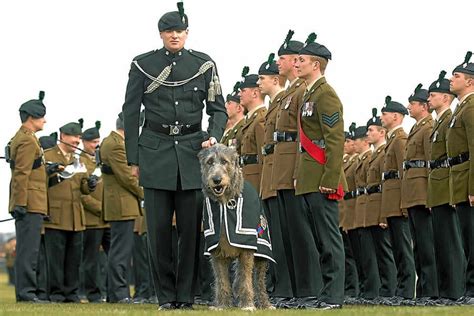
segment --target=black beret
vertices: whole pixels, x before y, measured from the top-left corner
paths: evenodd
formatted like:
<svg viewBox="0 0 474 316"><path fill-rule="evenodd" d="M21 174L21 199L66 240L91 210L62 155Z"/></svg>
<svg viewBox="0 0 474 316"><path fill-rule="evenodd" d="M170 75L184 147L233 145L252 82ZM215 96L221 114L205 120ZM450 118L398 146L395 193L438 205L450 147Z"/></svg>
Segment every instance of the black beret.
<svg viewBox="0 0 474 316"><path fill-rule="evenodd" d="M428 101L429 94L428 90L424 89L422 89L422 83L418 84L414 91L408 99L409 102L416 101L424 103L427 103Z"/></svg>
<svg viewBox="0 0 474 316"><path fill-rule="evenodd" d="M284 42L280 47L278 51L278 56L287 55L299 54L299 51L303 48L304 44L303 43L298 41L292 40L291 39L295 31L289 30Z"/></svg>
<svg viewBox="0 0 474 316"><path fill-rule="evenodd" d="M95 127L85 130L82 134L82 139L88 141L94 140L95 139L100 138L100 134L99 131L101 126L101 122L100 121L96 121L95 123Z"/></svg>
<svg viewBox="0 0 474 316"><path fill-rule="evenodd" d="M52 133L48 136L43 136L39 138L40 143L42 148L45 150L53 147L56 146L58 137L57 132L53 132L55 133Z"/></svg>
<svg viewBox="0 0 474 316"><path fill-rule="evenodd" d="M34 118L40 118L45 116L46 112L46 108L44 104L43 103L44 95L45 95L44 91L40 91L39 93L39 97L36 101L36 99L30 100L22 104L19 109L20 112L24 112L33 117Z"/></svg>
<svg viewBox="0 0 474 316"><path fill-rule="evenodd" d="M368 120L367 124L367 128L372 125L381 126L382 126L382 124L380 116L377 116L377 108L373 108L372 111L372 118Z"/></svg>
<svg viewBox="0 0 474 316"><path fill-rule="evenodd" d="M453 94L450 90L450 82L449 80L445 78L446 72L444 70L440 72L438 79L431 84L429 88L429 93L434 92Z"/></svg>
<svg viewBox="0 0 474 316"><path fill-rule="evenodd" d="M246 66L243 68L242 75L243 80L241 81L240 88L241 90L245 88L254 88L258 87L258 83L257 85L258 79L259 79L257 74L248 74L249 70L249 68L250 67Z"/></svg>
<svg viewBox="0 0 474 316"><path fill-rule="evenodd" d="M275 55L274 53L271 53L268 58L268 60L261 65L258 72L258 75L279 75L278 65L276 63L274 59Z"/></svg>
<svg viewBox="0 0 474 316"><path fill-rule="evenodd" d="M79 122L71 122L66 124L61 127L60 128L60 132L61 132L68 135L80 135L82 134L83 120L82 118L77 121Z"/></svg>
<svg viewBox="0 0 474 316"><path fill-rule="evenodd" d="M395 101L391 101L391 97L389 96L387 96L385 100L385 106L380 110L383 112L392 112L399 113L404 115L408 115L408 111L405 106L404 106L400 103Z"/></svg>
<svg viewBox="0 0 474 316"><path fill-rule="evenodd" d="M356 123L354 122L353 121L349 127L349 134L348 138L354 140L355 133L356 127Z"/></svg>
<svg viewBox="0 0 474 316"><path fill-rule="evenodd" d="M184 11L183 1L177 2L178 11L174 11L165 13L160 19L158 23L158 28L160 32L171 30L186 30L188 27L188 18Z"/></svg>
<svg viewBox="0 0 474 316"><path fill-rule="evenodd" d="M327 60L329 60L332 58L331 53L325 46L315 42L317 36L315 33L311 33L308 37L303 48L300 50L299 54L302 55L309 55L321 57Z"/></svg>
<svg viewBox="0 0 474 316"><path fill-rule="evenodd" d="M232 93L228 94L226 100L226 102L232 101L237 103L241 103L240 102L239 90L241 82L239 80L234 86Z"/></svg>
<svg viewBox="0 0 474 316"><path fill-rule="evenodd" d="M347 141L347 139L353 139L351 138L352 136L349 132L345 131L344 131L344 137Z"/></svg>
<svg viewBox="0 0 474 316"><path fill-rule="evenodd" d="M359 126L355 129L353 138L354 140L362 138L367 136L367 126Z"/></svg>
<svg viewBox="0 0 474 316"><path fill-rule="evenodd" d="M453 74L456 72L463 73L474 76L474 63L471 63L469 62L473 52L469 51L466 54L464 61L461 65L459 65L453 70Z"/></svg>

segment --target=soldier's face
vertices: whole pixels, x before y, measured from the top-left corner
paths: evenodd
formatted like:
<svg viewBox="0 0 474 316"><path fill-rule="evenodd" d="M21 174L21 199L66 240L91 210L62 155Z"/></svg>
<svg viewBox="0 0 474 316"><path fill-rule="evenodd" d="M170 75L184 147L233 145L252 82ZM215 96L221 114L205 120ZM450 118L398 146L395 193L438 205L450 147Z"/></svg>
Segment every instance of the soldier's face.
<svg viewBox="0 0 474 316"><path fill-rule="evenodd" d="M255 88L244 88L239 92L242 107L243 106L246 107L252 103L254 98L255 98L255 92L256 94Z"/></svg>
<svg viewBox="0 0 474 316"><path fill-rule="evenodd" d="M166 49L174 53L179 51L184 47L188 34L188 30L170 30L166 31L160 32L160 36L163 41L163 44Z"/></svg>
<svg viewBox="0 0 474 316"><path fill-rule="evenodd" d="M305 79L305 80L310 78L312 74L317 68L317 62L311 60L311 56L307 55L299 55L296 61L295 66L295 67L297 71L297 76L300 78Z"/></svg>
<svg viewBox="0 0 474 316"><path fill-rule="evenodd" d="M44 117L40 118L34 118L30 117L28 118L32 120L31 121L32 125L35 131L35 132L43 130L44 124L46 123L46 119Z"/></svg>
<svg viewBox="0 0 474 316"><path fill-rule="evenodd" d="M417 119L421 118L420 116L424 115L424 105L420 102L416 101L412 101L411 103L410 101L407 107L407 108L411 117L415 119Z"/></svg>
<svg viewBox="0 0 474 316"><path fill-rule="evenodd" d="M374 125L370 125L368 128L367 135L367 139L368 143L372 145L375 144L385 137L385 133L383 129L378 127Z"/></svg>
<svg viewBox="0 0 474 316"><path fill-rule="evenodd" d="M100 138L96 138L98 139L88 140L90 141L82 140L84 150L88 152L89 153L94 153L96 148L100 143Z"/></svg>
<svg viewBox="0 0 474 316"><path fill-rule="evenodd" d="M389 112L382 112L381 118L382 126L389 130L394 126L395 118L395 113Z"/></svg>
<svg viewBox="0 0 474 316"><path fill-rule="evenodd" d="M279 56L279 58L277 61L279 72L280 75L288 77L293 71L295 68L295 64L298 56L296 55L281 55L283 56Z"/></svg>
<svg viewBox="0 0 474 316"><path fill-rule="evenodd" d="M226 110L229 118L233 118L240 112L241 112L241 105L233 101L229 101L225 103Z"/></svg>
<svg viewBox="0 0 474 316"><path fill-rule="evenodd" d="M79 135L69 135L62 133L61 132L60 139L68 144L78 147L80 143L81 136ZM75 148L74 148L70 146L64 146L66 150L70 153L71 153L75 152Z"/></svg>
<svg viewBox="0 0 474 316"><path fill-rule="evenodd" d="M355 152L355 148L354 141L351 139L346 139L344 145L344 151L346 154L350 154L350 155L354 153Z"/></svg>
<svg viewBox="0 0 474 316"><path fill-rule="evenodd" d="M274 87L276 83L275 82L275 76L261 75L260 75L258 80L257 83L262 94L269 95Z"/></svg>
<svg viewBox="0 0 474 316"><path fill-rule="evenodd" d="M463 92L471 86L471 88L474 84L474 79L471 78L463 73L455 72L451 78L450 79L450 91L457 95L464 94Z"/></svg>

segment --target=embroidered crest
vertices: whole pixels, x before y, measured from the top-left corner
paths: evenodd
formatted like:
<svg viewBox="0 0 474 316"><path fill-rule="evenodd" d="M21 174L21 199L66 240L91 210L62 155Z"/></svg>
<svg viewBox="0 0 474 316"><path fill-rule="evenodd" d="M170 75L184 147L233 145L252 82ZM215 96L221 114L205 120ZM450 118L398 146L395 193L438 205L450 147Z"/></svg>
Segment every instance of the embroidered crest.
<svg viewBox="0 0 474 316"><path fill-rule="evenodd" d="M266 219L263 215L260 215L260 222L257 227L257 232L260 238L261 238L267 229L268 225L268 223Z"/></svg>
<svg viewBox="0 0 474 316"><path fill-rule="evenodd" d="M314 103L315 102L306 102L303 106L302 112L302 116L305 117L309 117L313 115Z"/></svg>
<svg viewBox="0 0 474 316"><path fill-rule="evenodd" d="M231 209L235 209L237 205L237 203L235 199L230 199L227 203L227 205L226 203L227 208Z"/></svg>
<svg viewBox="0 0 474 316"><path fill-rule="evenodd" d="M322 114L322 122L326 125L330 127L333 127L339 120L339 112L336 112L331 115Z"/></svg>

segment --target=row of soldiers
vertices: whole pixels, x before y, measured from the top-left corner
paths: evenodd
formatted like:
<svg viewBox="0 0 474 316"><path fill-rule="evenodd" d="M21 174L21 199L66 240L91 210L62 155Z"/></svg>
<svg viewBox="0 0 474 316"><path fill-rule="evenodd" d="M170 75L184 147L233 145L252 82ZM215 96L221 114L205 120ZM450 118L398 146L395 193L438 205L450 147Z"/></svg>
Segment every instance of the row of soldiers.
<svg viewBox="0 0 474 316"><path fill-rule="evenodd" d="M343 301L347 304L440 306L462 304L474 305L474 256L472 246L474 235L473 207L474 203L472 153L474 149L474 64L470 62L471 52L467 54L463 63L455 68L451 80L445 78L445 71L425 90L420 83L409 98L407 107L387 97L380 117L375 107L366 125L356 127L354 122L346 134L336 129L342 120L342 111L337 108L338 98L328 86L324 77L324 71L331 56L327 48L314 42L315 35L311 34L305 44L291 39L291 30L278 52L279 58L275 63L273 53L256 74L249 75L247 67L243 70L243 79L227 97L226 107L229 118L221 143L238 150L245 179L251 182L260 193L270 224L274 256L278 264L272 266L272 299L275 306L286 308L321 307L321 302L329 303L328 308L338 307ZM314 206L324 207L325 200L311 200L305 193L317 190L329 196L332 192L323 192L322 183L331 183L330 188L336 188L343 181L337 177L337 161L343 159L344 178L348 184L339 205L339 233L331 235L331 220L329 216L318 218ZM325 151L326 164L309 166L304 162L318 158L305 156L306 133L312 133L310 141ZM408 135L403 131L402 122L408 114L417 121ZM344 247L345 267L337 267L341 253L336 241L341 235ZM333 180L324 182L317 176L321 174L336 174ZM305 68L306 54L313 57L309 74ZM459 102L453 114L449 107L456 98ZM268 108L263 104L265 95L271 99ZM311 78L311 69L316 75ZM342 142L345 137L343 154Z"/></svg>

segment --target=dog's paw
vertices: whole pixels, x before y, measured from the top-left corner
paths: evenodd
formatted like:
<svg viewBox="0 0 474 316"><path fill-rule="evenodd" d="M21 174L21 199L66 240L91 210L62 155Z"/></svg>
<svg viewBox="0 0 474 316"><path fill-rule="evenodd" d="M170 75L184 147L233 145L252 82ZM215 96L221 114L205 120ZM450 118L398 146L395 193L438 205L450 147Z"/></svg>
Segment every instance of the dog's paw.
<svg viewBox="0 0 474 316"><path fill-rule="evenodd" d="M264 307L264 309L271 310L275 310L276 308L276 307L272 305L268 305L270 306Z"/></svg>
<svg viewBox="0 0 474 316"><path fill-rule="evenodd" d="M216 311L223 311L224 309L224 307L220 306L211 306L210 305L209 310Z"/></svg>
<svg viewBox="0 0 474 316"><path fill-rule="evenodd" d="M254 306L245 306L247 307L242 307L241 310L245 311L252 312L256 311L256 307Z"/></svg>

